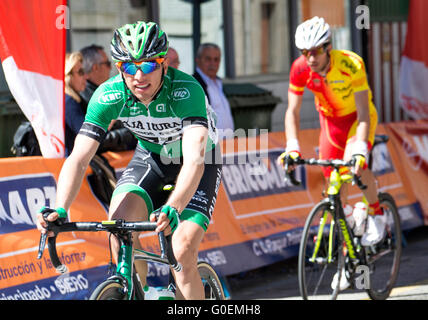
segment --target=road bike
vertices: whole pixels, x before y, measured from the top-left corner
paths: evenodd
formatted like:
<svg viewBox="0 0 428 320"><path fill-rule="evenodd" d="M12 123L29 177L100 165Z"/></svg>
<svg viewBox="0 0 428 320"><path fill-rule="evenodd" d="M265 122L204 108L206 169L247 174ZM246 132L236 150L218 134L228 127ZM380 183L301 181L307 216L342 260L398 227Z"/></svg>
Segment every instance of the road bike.
<svg viewBox="0 0 428 320"><path fill-rule="evenodd" d="M299 184L292 171L288 172L288 165L310 165L330 167L333 169L330 176L326 197L313 207L306 220L303 230L299 249L298 262L298 277L300 293L303 299L336 299L341 289L342 277L346 277L346 283L353 289L364 289L372 300L383 300L389 296L398 276L402 246L402 233L399 213L393 197L389 193L382 192L378 194L380 205L386 218L386 235L377 245L365 247L361 245L361 236L356 236L348 224L345 216L341 198L341 191L344 184L351 183L355 184L363 191L366 187L358 176L351 171L343 174L338 170L343 167L353 168L355 160L347 161L334 159L330 160L313 159L295 159L285 164L286 176L289 181L295 185ZM377 136L374 145L388 141L388 136ZM332 281L335 276L337 281Z"/></svg>
<svg viewBox="0 0 428 320"><path fill-rule="evenodd" d="M41 235L37 259L41 259L47 241L49 254L53 265L59 273L63 273L67 272L67 267L61 263L56 250L56 238L59 233L64 232L82 231L89 232L106 231L116 236L120 244L119 254L115 274L99 284L90 297L90 300L145 300L144 292L134 267L134 260L143 260L167 265L177 271L180 271L182 267L176 260L173 253L171 242L171 235L165 236L163 232L158 233L159 244L160 248L160 254L137 249L133 249L133 245L132 232L154 231L157 223L145 221L129 222L122 220L111 220L99 222L66 222L61 219L56 220L53 222L46 221L47 216L51 213L44 213L45 220L48 224L47 230L54 233L54 237L47 237L47 233ZM197 267L203 283L206 299L219 300L224 300L225 296L223 288L216 272L210 264L203 261L199 261ZM170 274L170 283L174 284L172 275Z"/></svg>

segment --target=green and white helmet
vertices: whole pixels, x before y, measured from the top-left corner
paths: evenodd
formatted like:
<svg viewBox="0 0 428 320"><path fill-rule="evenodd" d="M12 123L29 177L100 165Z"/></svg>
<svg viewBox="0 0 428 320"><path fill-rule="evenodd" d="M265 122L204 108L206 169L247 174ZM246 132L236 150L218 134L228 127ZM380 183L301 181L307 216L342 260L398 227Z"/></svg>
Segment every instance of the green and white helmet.
<svg viewBox="0 0 428 320"><path fill-rule="evenodd" d="M111 42L111 55L113 60L117 62L136 61L164 56L168 50L168 41L166 33L163 32L155 22L149 22L138 21L132 24L127 24L115 30L113 38Z"/></svg>

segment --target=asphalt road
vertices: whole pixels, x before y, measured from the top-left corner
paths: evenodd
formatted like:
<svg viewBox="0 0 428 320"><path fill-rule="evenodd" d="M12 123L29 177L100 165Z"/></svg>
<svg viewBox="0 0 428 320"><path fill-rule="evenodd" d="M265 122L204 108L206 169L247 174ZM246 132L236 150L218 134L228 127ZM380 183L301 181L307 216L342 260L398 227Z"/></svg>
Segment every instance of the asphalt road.
<svg viewBox="0 0 428 320"><path fill-rule="evenodd" d="M297 257L262 268L237 275L228 277L228 282L233 300L254 300L258 299L277 300L301 300L298 287L297 270ZM403 249L401 260L399 275L395 286L389 298L391 300L428 300L428 227L421 227L405 233L406 245ZM345 290L338 295L338 300L365 300L369 299L368 295L363 291L355 293L350 293Z"/></svg>

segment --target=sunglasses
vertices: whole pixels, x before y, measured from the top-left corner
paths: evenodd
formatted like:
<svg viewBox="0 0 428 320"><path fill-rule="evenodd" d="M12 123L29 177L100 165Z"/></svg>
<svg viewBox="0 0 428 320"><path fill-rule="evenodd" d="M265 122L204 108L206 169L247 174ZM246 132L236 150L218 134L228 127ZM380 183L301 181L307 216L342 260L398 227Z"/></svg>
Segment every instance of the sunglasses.
<svg viewBox="0 0 428 320"><path fill-rule="evenodd" d="M122 71L130 75L135 75L139 69L140 70L145 74L147 74L151 73L156 70L159 69L160 65L164 62L165 58L158 58L156 59L151 61L133 62L118 62L117 65L120 69Z"/></svg>
<svg viewBox="0 0 428 320"><path fill-rule="evenodd" d="M325 52L326 49L329 44L330 43L325 43L325 44L317 48L310 50L305 49L301 50L302 55L303 55L308 58L308 57L312 55L315 56L319 55Z"/></svg>

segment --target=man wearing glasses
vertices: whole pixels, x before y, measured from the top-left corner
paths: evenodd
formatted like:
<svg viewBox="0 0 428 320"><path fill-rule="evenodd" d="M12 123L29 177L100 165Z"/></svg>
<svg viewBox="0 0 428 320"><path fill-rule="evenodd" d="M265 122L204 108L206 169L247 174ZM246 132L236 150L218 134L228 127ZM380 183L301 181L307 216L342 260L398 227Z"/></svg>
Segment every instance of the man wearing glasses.
<svg viewBox="0 0 428 320"><path fill-rule="evenodd" d="M297 157L301 155L298 140L299 116L304 88L308 88L314 93L316 109L319 113L320 122L319 155L320 159L344 159L349 160L353 157L357 158L356 173L361 175L363 182L369 187L365 190L364 195L369 206L368 228L362 239L362 244L367 246L376 244L383 238L385 231L385 219L378 200L374 176L367 167L366 159L373 144L377 122L377 112L372 100L372 94L368 84L364 63L361 57L350 51L332 49L330 28L323 18L315 17L304 22L297 27L295 37L295 42L302 55L294 61L290 73L290 80L288 96L288 108L285 115L286 151L278 158L282 162L285 156ZM324 174L327 179L331 171L324 168Z"/></svg>
<svg viewBox="0 0 428 320"><path fill-rule="evenodd" d="M92 44L81 49L80 51L83 57L83 69L87 76L87 83L84 91L80 94L82 98L86 103L87 106L91 98L97 88L103 83L109 79L112 67L112 64L107 55L103 47L95 44ZM122 126L124 125L119 121L113 121L110 126L104 140L98 150L97 154L99 155L104 152L109 151L116 151L133 150L136 145L136 140L130 131Z"/></svg>
<svg viewBox="0 0 428 320"><path fill-rule="evenodd" d="M221 163L217 164L207 157L215 156L217 143L216 132L209 107L203 89L193 77L173 68L168 68L168 62L165 58L168 48L167 36L156 23L139 21L116 29L111 44L111 54L120 74L100 85L91 98L85 120L77 137L72 154L67 158L61 171L57 190L56 209L47 219L54 220L59 216L64 217L76 195L88 164L102 141L112 120L118 119L138 138L138 145L133 158L117 183L109 208L109 218L133 221L147 220L156 221L152 211L159 210L158 227L157 232L164 230L168 233L173 232L172 242L175 256L184 268L174 274L179 293L186 299L204 299L204 292L197 268L198 249L211 218L221 177ZM143 286L146 282L147 266L144 261L136 261L135 265ZM169 196L161 190L165 184L174 184L175 188ZM38 218L38 228L44 233L46 224L39 213ZM114 238L112 251L117 253L118 243ZM140 243L136 240L135 247L140 248Z"/></svg>
<svg viewBox="0 0 428 320"><path fill-rule="evenodd" d="M83 69L87 75L87 84L85 90L81 94L82 98L89 104L90 99L97 88L101 84L109 79L112 65L106 54L103 47L98 45L93 44L83 48L80 51L83 57Z"/></svg>

